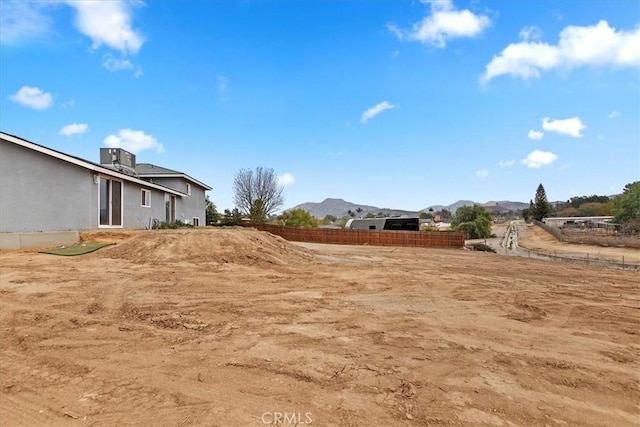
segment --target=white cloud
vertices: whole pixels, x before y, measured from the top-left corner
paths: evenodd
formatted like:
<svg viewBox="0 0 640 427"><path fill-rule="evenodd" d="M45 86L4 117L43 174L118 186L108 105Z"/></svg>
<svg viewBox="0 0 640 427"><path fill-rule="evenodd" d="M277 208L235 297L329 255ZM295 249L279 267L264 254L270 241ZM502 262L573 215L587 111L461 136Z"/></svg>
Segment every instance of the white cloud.
<svg viewBox="0 0 640 427"><path fill-rule="evenodd" d="M119 51L123 54L136 54L144 43L144 37L132 27L132 16L130 4L142 4L142 2L133 2L121 0L102 1L98 0L66 0L67 4L76 10L76 27L82 33L92 39L94 50L104 45L112 49Z"/></svg>
<svg viewBox="0 0 640 427"><path fill-rule="evenodd" d="M423 18L422 21L413 24L410 30L399 29L395 25L390 24L386 27L401 40L418 41L422 43L428 43L440 48L444 48L448 39L467 37L474 37L480 34L491 25L491 20L486 15L477 15L467 9L461 10L457 10L453 4L452 0L422 0L422 3L430 4L431 13Z"/></svg>
<svg viewBox="0 0 640 427"><path fill-rule="evenodd" d="M521 160L522 164L529 168L539 168L546 165L550 165L558 159L557 155L551 152L547 152L538 150L534 150L525 158Z"/></svg>
<svg viewBox="0 0 640 427"><path fill-rule="evenodd" d="M0 43L5 44L16 44L26 40L42 38L49 34L52 20L42 12L44 3L34 2L29 2L22 0L15 1L9 0L0 0Z"/></svg>
<svg viewBox="0 0 640 427"><path fill-rule="evenodd" d="M500 167L510 167L514 165L515 164L515 160L509 160L505 161L501 161L498 163Z"/></svg>
<svg viewBox="0 0 640 427"><path fill-rule="evenodd" d="M386 101L384 101L368 109L362 114L361 119L361 123L365 123L377 115L386 110L396 108L397 106Z"/></svg>
<svg viewBox="0 0 640 427"><path fill-rule="evenodd" d="M542 39L542 31L539 27L535 26L527 26L522 28L519 34L520 39L524 41L536 41Z"/></svg>
<svg viewBox="0 0 640 427"><path fill-rule="evenodd" d="M155 137L146 134L142 131L127 129L122 129L115 135L109 135L103 141L105 146L112 148L122 148L133 153L152 149L159 153L165 152L163 145L159 143Z"/></svg>
<svg viewBox="0 0 640 427"><path fill-rule="evenodd" d="M608 116L608 118L612 119L620 116L622 114L614 109Z"/></svg>
<svg viewBox="0 0 640 427"><path fill-rule="evenodd" d="M528 133L528 138L534 140L539 140L543 138L544 134L543 132L532 130L531 129Z"/></svg>
<svg viewBox="0 0 640 427"><path fill-rule="evenodd" d="M75 100L73 99L71 99L67 102L62 104L61 106L64 108L73 108L75 105Z"/></svg>
<svg viewBox="0 0 640 427"><path fill-rule="evenodd" d="M284 173L278 177L278 184L282 186L287 186L291 185L296 182L295 181L295 177L290 173Z"/></svg>
<svg viewBox="0 0 640 427"><path fill-rule="evenodd" d="M486 170L479 170L475 172L475 176L480 178L484 178L488 177L489 173L489 171L485 169Z"/></svg>
<svg viewBox="0 0 640 427"><path fill-rule="evenodd" d="M45 92L36 87L23 86L20 90L11 96L10 99L24 106L39 110L48 109L53 103L53 101L51 93Z"/></svg>
<svg viewBox="0 0 640 427"><path fill-rule="evenodd" d="M124 58L118 59L106 53L103 58L103 65L107 70L112 71L119 71L129 69L134 69L134 64L129 60Z"/></svg>
<svg viewBox="0 0 640 427"><path fill-rule="evenodd" d="M88 125L86 124L80 124L74 123L63 127L59 132L60 135L67 136L80 135L84 133L88 130Z"/></svg>
<svg viewBox="0 0 640 427"><path fill-rule="evenodd" d="M551 120L547 117L542 119L542 128L545 130L567 135L578 138L582 137L582 130L586 129L586 125L582 122L580 118L576 116L568 119L560 120Z"/></svg>
<svg viewBox="0 0 640 427"><path fill-rule="evenodd" d="M487 65L485 71L481 77L482 83L487 83L492 79L501 75L510 75L524 79L540 77L541 73L556 68L570 69L585 66L611 66L620 68L627 67L640 68L640 24L633 30L617 30L609 25L607 21L603 20L592 26L567 26L560 32L558 44L554 45L537 41L531 41L527 40L510 44Z"/></svg>

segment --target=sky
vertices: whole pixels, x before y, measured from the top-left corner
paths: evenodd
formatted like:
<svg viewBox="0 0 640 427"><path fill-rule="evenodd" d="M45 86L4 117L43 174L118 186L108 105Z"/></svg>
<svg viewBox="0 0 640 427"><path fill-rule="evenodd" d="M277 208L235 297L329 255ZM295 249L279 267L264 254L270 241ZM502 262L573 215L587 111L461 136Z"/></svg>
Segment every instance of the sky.
<svg viewBox="0 0 640 427"><path fill-rule="evenodd" d="M285 208L330 197L386 208L419 210L435 204L448 205L460 199L481 202L504 200L529 202L542 182L550 201L566 200L573 196L619 194L627 183L640 180L640 2L635 0L543 1L263 0L63 1L0 0L0 129L28 140L97 163L100 147L121 147L135 153L139 163L151 163L184 172L214 188L209 194L219 211L233 207L233 177L241 168L273 167L285 189Z"/></svg>

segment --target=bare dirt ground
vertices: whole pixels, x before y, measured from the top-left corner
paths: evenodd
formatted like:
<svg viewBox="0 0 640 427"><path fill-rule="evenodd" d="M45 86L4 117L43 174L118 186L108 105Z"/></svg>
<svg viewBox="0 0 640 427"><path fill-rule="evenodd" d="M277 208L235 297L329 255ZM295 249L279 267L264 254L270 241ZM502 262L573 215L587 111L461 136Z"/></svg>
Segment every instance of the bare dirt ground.
<svg viewBox="0 0 640 427"><path fill-rule="evenodd" d="M560 242L552 235L540 227L532 224L527 225L521 224L518 229L518 245L524 248L532 250L540 253L551 254L555 254L563 256L586 258L588 253L591 259L601 259L621 263L623 258L626 263L640 264L640 249L629 247L630 248L608 247Z"/></svg>
<svg viewBox="0 0 640 427"><path fill-rule="evenodd" d="M267 234L245 229L221 229L84 235L85 239L119 240L118 244L84 256L67 258L30 252L0 252L0 425L5 426L100 426L107 425L218 426L307 425L330 426L384 426L468 425L479 426L636 426L640 424L640 276L638 272L556 263L472 251L360 246L296 245Z"/></svg>

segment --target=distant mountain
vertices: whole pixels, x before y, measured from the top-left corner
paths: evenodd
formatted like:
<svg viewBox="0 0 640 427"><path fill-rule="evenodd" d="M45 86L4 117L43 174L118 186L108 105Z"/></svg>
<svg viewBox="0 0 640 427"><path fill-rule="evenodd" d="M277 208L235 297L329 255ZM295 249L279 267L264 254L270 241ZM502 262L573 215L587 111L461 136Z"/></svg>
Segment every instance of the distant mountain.
<svg viewBox="0 0 640 427"><path fill-rule="evenodd" d="M318 218L323 218L327 215L332 215L337 217L341 217L348 214L349 210L356 212L358 208L363 209L357 216L364 216L368 213L375 214L381 213L385 215L394 216L408 215L413 216L417 215L418 211L410 211L397 209L381 208L374 206L358 204L349 202L342 199L328 198L321 202L311 202L300 204L290 209L303 209L308 211L314 216Z"/></svg>
<svg viewBox="0 0 640 427"><path fill-rule="evenodd" d="M508 212L509 210L516 211L529 207L528 203L508 201L490 201L485 203L481 203L468 200L460 200L447 206L441 205L434 205L422 210L425 211L429 211L429 209L433 209L433 211L441 211L442 209L446 209L454 214L458 208L465 206L471 206L478 205L490 211L497 212Z"/></svg>
<svg viewBox="0 0 640 427"><path fill-rule="evenodd" d="M390 216L416 216L423 211L428 212L430 207L435 212L446 209L453 213L455 213L459 207L478 205L496 213L520 210L524 208L528 207L528 203L505 201L490 201L486 203L480 203L468 200L460 200L448 206L442 205L434 205L419 211L385 208L380 208L375 206L358 204L335 198L328 198L321 202L311 202L300 204L290 209L303 209L309 212L314 216L318 218L323 218L327 215L332 215L337 217L341 217L347 215L349 210L356 212L358 208L363 209L357 216L364 216L368 213L376 215L380 213Z"/></svg>

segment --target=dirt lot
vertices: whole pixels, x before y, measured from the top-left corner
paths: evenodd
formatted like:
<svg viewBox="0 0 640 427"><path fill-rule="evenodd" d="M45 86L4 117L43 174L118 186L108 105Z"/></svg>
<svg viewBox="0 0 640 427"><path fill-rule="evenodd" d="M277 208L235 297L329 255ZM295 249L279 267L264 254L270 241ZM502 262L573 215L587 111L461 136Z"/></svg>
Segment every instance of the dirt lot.
<svg viewBox="0 0 640 427"><path fill-rule="evenodd" d="M541 261L460 250L299 245L254 230L222 230L152 231L129 234L96 234L86 239L121 240L118 244L87 255L68 258L29 252L0 253L0 424L4 426L60 425L65 426L114 425L218 426L305 425L330 426L414 426L437 425L535 426L640 425L640 272Z"/></svg>
<svg viewBox="0 0 640 427"><path fill-rule="evenodd" d="M620 263L624 260L627 263L640 264L640 249L633 247L622 248L616 247L608 247L560 242L552 235L540 227L532 224L526 225L523 224L518 227L519 236L518 243L521 247L541 253L547 254L580 258L586 258L587 254L592 259L600 259Z"/></svg>

